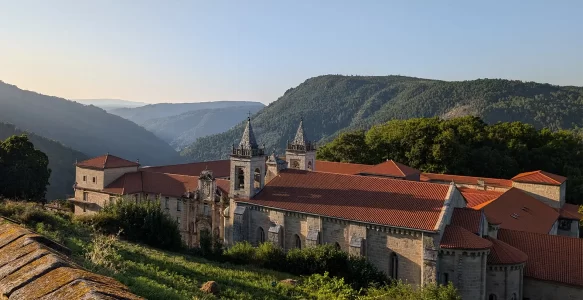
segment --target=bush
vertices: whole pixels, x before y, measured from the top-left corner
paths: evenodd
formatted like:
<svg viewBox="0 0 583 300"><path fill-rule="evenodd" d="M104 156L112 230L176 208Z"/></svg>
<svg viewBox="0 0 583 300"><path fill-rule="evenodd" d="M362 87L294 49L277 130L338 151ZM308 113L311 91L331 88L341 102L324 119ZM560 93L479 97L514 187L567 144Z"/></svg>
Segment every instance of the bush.
<svg viewBox="0 0 583 300"><path fill-rule="evenodd" d="M237 243L228 249L224 253L225 259L232 263L239 264L247 264L251 263L255 261L255 255L256 249L249 242L245 241L246 242L241 242Z"/></svg>
<svg viewBox="0 0 583 300"><path fill-rule="evenodd" d="M299 288L316 299L328 300L329 299L345 300L356 299L357 293L350 285L345 283L343 278L333 277L329 276L328 271L323 274L314 274L304 278Z"/></svg>
<svg viewBox="0 0 583 300"><path fill-rule="evenodd" d="M94 215L79 217L79 221L90 225L96 230L104 234L116 234L121 230L120 237L132 241L141 242L154 247L170 250L178 250L183 247L180 233L176 222L161 209L159 201L152 201L136 203L125 199L119 199L112 204L106 206L100 211Z"/></svg>
<svg viewBox="0 0 583 300"><path fill-rule="evenodd" d="M283 265L285 265L286 261L286 255L284 251L270 242L260 244L256 249L255 254L255 263L262 267L275 270L281 270Z"/></svg>
<svg viewBox="0 0 583 300"><path fill-rule="evenodd" d="M397 281L389 285L378 288L369 288L364 296L359 297L360 299L367 300L377 299L380 300L398 299L407 300L462 300L451 282L447 285L443 285L429 284L417 289L415 289L412 285L403 283L402 281Z"/></svg>
<svg viewBox="0 0 583 300"><path fill-rule="evenodd" d="M123 270L123 266L122 257L118 252L115 246L117 236L113 235L105 236L107 235L97 234L93 238L89 248L85 255L88 260L95 265L105 268L117 273Z"/></svg>

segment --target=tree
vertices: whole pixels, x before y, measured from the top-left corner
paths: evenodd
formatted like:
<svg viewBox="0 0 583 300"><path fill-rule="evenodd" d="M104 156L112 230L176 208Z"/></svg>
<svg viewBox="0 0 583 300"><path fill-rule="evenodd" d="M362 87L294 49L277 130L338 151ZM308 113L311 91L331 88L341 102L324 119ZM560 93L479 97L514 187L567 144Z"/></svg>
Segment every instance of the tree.
<svg viewBox="0 0 583 300"><path fill-rule="evenodd" d="M26 135L20 135L10 137L0 143L0 196L17 200L38 201L42 200L45 195L51 171L48 167L48 158L41 150L36 150Z"/></svg>

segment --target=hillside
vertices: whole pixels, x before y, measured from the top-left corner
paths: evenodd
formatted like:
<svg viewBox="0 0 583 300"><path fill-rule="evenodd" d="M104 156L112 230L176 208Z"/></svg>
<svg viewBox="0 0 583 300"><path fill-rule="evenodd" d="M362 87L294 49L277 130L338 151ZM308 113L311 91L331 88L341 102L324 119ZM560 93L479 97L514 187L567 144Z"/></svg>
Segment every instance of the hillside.
<svg viewBox="0 0 583 300"><path fill-rule="evenodd" d="M151 104L135 108L122 108L111 110L110 113L114 114L140 125L143 125L151 120L161 118L179 115L187 112L204 109L215 109L219 108L249 106L254 107L262 104L258 102L244 101L216 101L214 102L182 103L165 103Z"/></svg>
<svg viewBox="0 0 583 300"><path fill-rule="evenodd" d="M47 189L47 193L46 197L50 200L59 198L63 199L65 195L73 193L72 187L74 183L75 169L73 166L76 160L84 160L88 158L85 154L74 150L65 146L58 142L50 140L32 133L27 133L30 141L34 144L35 148L43 152L48 156L49 162L49 167L52 171ZM0 123L0 140L3 140L13 135L18 135L26 133L16 128L13 124Z"/></svg>
<svg viewBox="0 0 583 300"><path fill-rule="evenodd" d="M149 103L138 102L125 100L113 99L73 99L71 100L85 105L93 105L108 111L119 108L131 108L143 106Z"/></svg>
<svg viewBox="0 0 583 300"><path fill-rule="evenodd" d="M236 125L247 117L248 112L255 113L264 107L260 102L254 105L238 106L219 108L195 110L174 116L152 119L141 126L152 132L157 136L168 143L176 149L180 149L193 143L197 138L223 132Z"/></svg>
<svg viewBox="0 0 583 300"><path fill-rule="evenodd" d="M29 91L22 90L15 86L0 82L0 121L13 124L22 129L59 142L67 146L91 156L103 155L108 152L129 159L138 159L145 164L167 164L181 161L179 155L167 144L148 131L132 122L106 112L102 109L92 106L87 106L61 98L48 96Z"/></svg>
<svg viewBox="0 0 583 300"><path fill-rule="evenodd" d="M270 104L253 117L253 126L259 143L264 143L268 149L282 150L287 140L293 138L300 118L303 117L306 133L309 139L322 142L328 142L344 130L362 129L394 119L405 119L417 117L431 117L438 116L446 118L468 115L478 116L489 123L514 120L532 124L538 128L545 127L556 129L583 125L583 87L564 87L538 83L493 79L451 82L399 76L352 76L326 75L309 79L295 88L288 89L277 101ZM212 160L226 157L232 144L240 139L244 125L240 124L223 133L198 139L195 143L183 150L181 154L193 160Z"/></svg>

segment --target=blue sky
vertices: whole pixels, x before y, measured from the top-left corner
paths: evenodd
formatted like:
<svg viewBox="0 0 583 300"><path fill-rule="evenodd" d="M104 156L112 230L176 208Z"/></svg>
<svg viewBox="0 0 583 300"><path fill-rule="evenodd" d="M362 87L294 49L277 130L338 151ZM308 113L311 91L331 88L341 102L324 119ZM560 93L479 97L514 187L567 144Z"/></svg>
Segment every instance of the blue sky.
<svg viewBox="0 0 583 300"><path fill-rule="evenodd" d="M310 77L326 74L369 75L387 75L396 74L446 80L470 80L480 78L502 78L583 86L583 1L514 1L364 1L126 1L60 1L0 0L0 80L42 93L71 99L88 98L112 98L149 102L178 102L228 100L253 100L269 103Z"/></svg>

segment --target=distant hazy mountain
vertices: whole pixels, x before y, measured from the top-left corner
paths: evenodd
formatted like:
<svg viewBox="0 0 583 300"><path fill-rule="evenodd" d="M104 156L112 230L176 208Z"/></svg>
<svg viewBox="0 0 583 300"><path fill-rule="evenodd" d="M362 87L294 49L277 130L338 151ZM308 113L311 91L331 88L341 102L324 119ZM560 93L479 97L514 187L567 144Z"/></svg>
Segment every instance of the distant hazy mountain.
<svg viewBox="0 0 583 300"><path fill-rule="evenodd" d="M143 106L148 104L148 103L129 101L125 100L113 99L73 99L73 101L86 105L93 105L103 109L107 111L118 108L133 108Z"/></svg>
<svg viewBox="0 0 583 300"><path fill-rule="evenodd" d="M73 194L73 186L75 178L75 171L74 164L76 160L81 161L87 159L87 155L69 148L58 142L44 138L33 133L27 133L17 128L13 125L0 122L0 140L3 140L13 135L27 134L30 141L34 144L35 148L43 152L48 156L49 162L49 167L52 171L47 189L47 199L51 200L56 199L62 199L68 194Z"/></svg>
<svg viewBox="0 0 583 300"><path fill-rule="evenodd" d="M545 127L554 129L583 127L583 88L498 79L483 79L468 81L446 81L397 76L351 76L327 75L311 78L294 88L289 89L277 100L256 114L252 120L257 140L269 149L275 148L282 152L287 140L293 138L301 117L303 117L307 138L323 143L329 141L343 131L369 128L373 125L383 123L393 119L405 119L417 117L432 117L437 116L447 118L469 115L479 116L488 123L494 123L500 121L520 121L532 124L538 128ZM201 138L184 150L182 154L192 160L208 160L224 158L228 156L232 144L240 139L243 129L244 121L226 132Z"/></svg>
<svg viewBox="0 0 583 300"><path fill-rule="evenodd" d="M124 108L114 109L109 112L111 113L132 121L137 124L142 125L154 119L155 119L179 115L187 112L204 109L212 109L230 107L238 107L249 106L254 107L258 105L263 105L262 103L249 101L217 101L213 102L181 103L167 103L151 104L135 108Z"/></svg>
<svg viewBox="0 0 583 300"><path fill-rule="evenodd" d="M140 159L141 163L152 165L174 163L182 161L177 152L166 143L150 132L132 122L108 113L102 109L94 106L86 106L69 100L44 95L29 91L22 90L15 86L0 82L0 121L13 124L22 129L56 141L91 156L103 155L108 152L132 160Z"/></svg>
<svg viewBox="0 0 583 300"><path fill-rule="evenodd" d="M154 119L145 122L142 126L169 143L176 149L180 149L193 143L197 138L226 131L246 118L249 111L253 114L262 109L264 105L260 103L252 103L249 105L228 107L220 108L196 110L173 116Z"/></svg>

